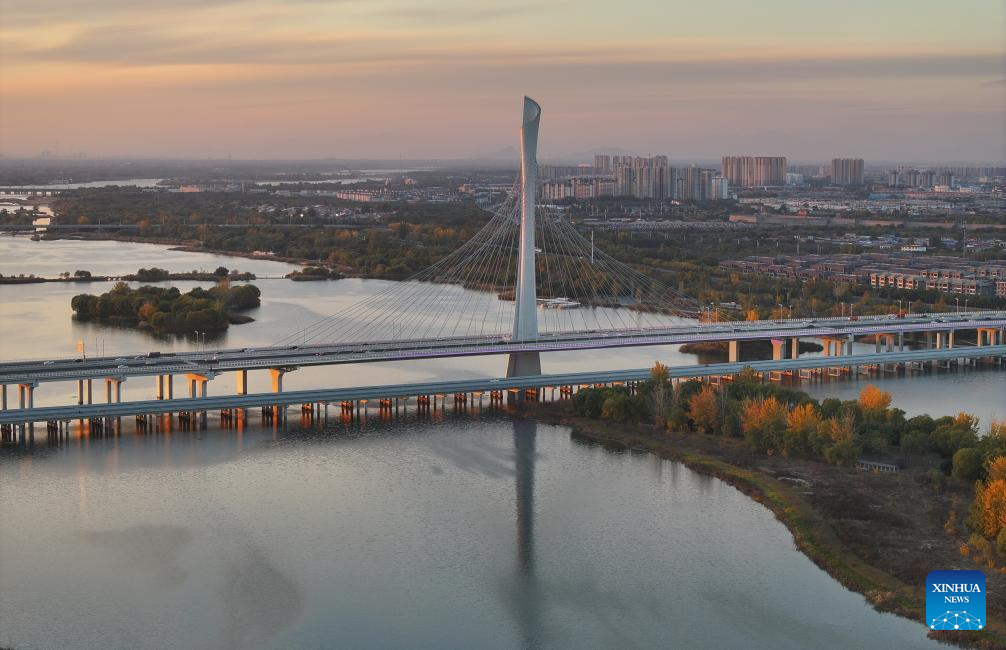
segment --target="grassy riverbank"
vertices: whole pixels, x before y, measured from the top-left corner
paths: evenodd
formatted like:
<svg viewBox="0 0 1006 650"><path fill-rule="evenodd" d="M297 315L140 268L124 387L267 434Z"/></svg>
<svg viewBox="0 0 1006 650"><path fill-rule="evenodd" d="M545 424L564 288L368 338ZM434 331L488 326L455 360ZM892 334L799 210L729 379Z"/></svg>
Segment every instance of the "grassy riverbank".
<svg viewBox="0 0 1006 650"><path fill-rule="evenodd" d="M947 485L937 493L927 483L926 467L915 467L893 474L880 474L826 464L815 460L768 456L750 451L741 440L692 433L668 434L649 425L623 424L577 416L567 404L528 405L526 414L539 419L572 427L576 436L602 444L648 450L663 458L679 461L693 470L720 478L769 508L791 532L797 547L844 586L863 595L879 611L894 613L925 624L925 575L932 569L974 568L959 552L959 540L943 528L950 510L967 511L963 503L970 498L970 485ZM990 591L988 599L988 628L981 632L929 632L930 637L962 647L1006 648L1005 607L993 594L1001 578L998 572L988 572Z"/></svg>

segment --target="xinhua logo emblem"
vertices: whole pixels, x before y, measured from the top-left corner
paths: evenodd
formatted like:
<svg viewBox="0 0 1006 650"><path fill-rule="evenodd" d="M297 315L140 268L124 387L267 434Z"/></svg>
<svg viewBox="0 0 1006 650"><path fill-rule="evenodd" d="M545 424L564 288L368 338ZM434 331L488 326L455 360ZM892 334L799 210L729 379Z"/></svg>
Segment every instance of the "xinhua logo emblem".
<svg viewBox="0 0 1006 650"><path fill-rule="evenodd" d="M975 570L937 570L929 573L927 577L927 622L931 630L980 630L986 626L986 578L983 572Z"/></svg>

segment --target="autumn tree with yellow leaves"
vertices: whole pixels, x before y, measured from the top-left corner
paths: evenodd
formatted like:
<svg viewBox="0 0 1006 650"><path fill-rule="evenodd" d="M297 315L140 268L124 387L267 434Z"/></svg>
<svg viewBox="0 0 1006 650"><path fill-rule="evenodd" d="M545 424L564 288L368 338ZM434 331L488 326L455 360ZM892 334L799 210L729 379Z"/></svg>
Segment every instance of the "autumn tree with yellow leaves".
<svg viewBox="0 0 1006 650"><path fill-rule="evenodd" d="M891 406L892 398L891 393L881 390L872 384L868 384L860 393L858 403L865 416L876 415L884 412Z"/></svg>
<svg viewBox="0 0 1006 650"><path fill-rule="evenodd" d="M688 407L688 416L698 431L705 433L717 433L720 426L720 398L715 388L710 385L705 385L698 392L691 396Z"/></svg>
<svg viewBox="0 0 1006 650"><path fill-rule="evenodd" d="M780 402L775 396L762 399L752 399L745 402L741 410L741 428L750 446L759 451L767 451L781 447L780 442L787 423L788 410L785 404Z"/></svg>

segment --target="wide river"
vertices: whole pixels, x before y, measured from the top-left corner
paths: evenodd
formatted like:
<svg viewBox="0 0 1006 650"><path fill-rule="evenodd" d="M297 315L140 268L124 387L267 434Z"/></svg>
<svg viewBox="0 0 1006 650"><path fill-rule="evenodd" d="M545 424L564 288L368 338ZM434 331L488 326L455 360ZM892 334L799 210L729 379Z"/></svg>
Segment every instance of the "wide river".
<svg viewBox="0 0 1006 650"><path fill-rule="evenodd" d="M73 437L66 443L0 447L0 647L25 648L603 648L706 647L789 648L930 647L925 626L873 611L862 597L846 590L797 551L790 535L769 511L720 481L643 453L615 451L579 441L565 428L521 420L487 408L383 419L373 412L362 420L304 422L292 412L288 424L275 430L253 418L242 433L211 423L207 431L137 434L128 422L120 437ZM106 291L109 284L76 285L0 285L0 359L71 356L77 339L109 355L196 347L191 340L153 341L147 334L72 322L69 301L75 293ZM165 247L109 242L32 242L25 238L1 238L0 273L50 275L79 268L116 275L152 265L176 271L227 266L275 277L293 268L280 263L168 251ZM234 327L212 345L264 345L387 285L353 280L322 283L259 280L264 298L253 323ZM987 419L1001 407L1005 372L973 372L881 381L909 413L972 411ZM482 358L299 370L287 376L289 388L392 382L451 376L500 375L502 358ZM656 359L677 364L694 360L670 347L546 355L545 371L648 366ZM819 395L852 395L864 382L810 386ZM37 403L66 402L71 387L43 385ZM129 380L123 398L151 398L152 382ZM267 390L266 379L253 374L251 390ZM211 384L213 393L233 392L220 378Z"/></svg>

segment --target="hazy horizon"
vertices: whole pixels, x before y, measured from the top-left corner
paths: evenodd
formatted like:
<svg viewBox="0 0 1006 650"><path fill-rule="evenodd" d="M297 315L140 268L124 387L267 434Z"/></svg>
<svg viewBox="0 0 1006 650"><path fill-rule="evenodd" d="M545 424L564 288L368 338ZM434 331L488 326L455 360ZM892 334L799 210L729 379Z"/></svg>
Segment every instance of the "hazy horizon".
<svg viewBox="0 0 1006 650"><path fill-rule="evenodd" d="M531 95L543 105L541 158L567 160L573 153L608 148L685 160L715 160L729 154L784 155L794 161L826 161L833 157L862 157L868 161L993 162L1006 161L1006 81L1004 31L1006 3L965 0L950 5L932 0L850 1L838 5L789 0L695 2L483 2L375 0L181 0L145 3L97 0L82 7L71 0L0 0L4 26L0 34L0 150L7 157L37 157L42 150L62 155L80 152L97 158L279 160L458 160L482 157L514 146L522 95Z"/></svg>

